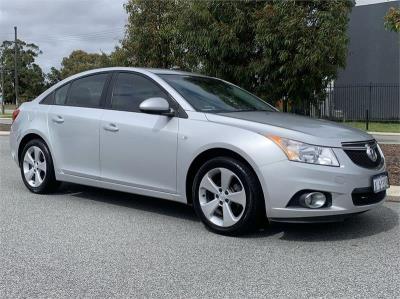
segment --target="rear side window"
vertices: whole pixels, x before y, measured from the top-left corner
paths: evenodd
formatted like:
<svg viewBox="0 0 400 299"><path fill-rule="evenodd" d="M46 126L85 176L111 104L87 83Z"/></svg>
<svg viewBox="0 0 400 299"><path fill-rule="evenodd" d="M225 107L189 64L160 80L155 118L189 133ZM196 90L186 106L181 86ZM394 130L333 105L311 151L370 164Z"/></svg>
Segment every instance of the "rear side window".
<svg viewBox="0 0 400 299"><path fill-rule="evenodd" d="M139 107L140 103L149 98L156 97L160 97L164 98L168 100L168 95L156 84L150 80L142 76L136 74L130 73L119 73L116 81L115 81L113 90L111 98L111 108L114 110L136 112L140 112Z"/></svg>
<svg viewBox="0 0 400 299"><path fill-rule="evenodd" d="M41 104L48 105L52 105L54 102L54 93L51 93L45 97L40 103Z"/></svg>
<svg viewBox="0 0 400 299"><path fill-rule="evenodd" d="M67 84L63 86L55 91L54 98L54 103L57 105L65 105L67 96L67 94L70 84Z"/></svg>
<svg viewBox="0 0 400 299"><path fill-rule="evenodd" d="M109 74L97 74L99 75L94 75L75 80L72 84L69 93L67 101L67 106L74 106L83 107L96 108L100 107L101 98L102 94L108 75Z"/></svg>

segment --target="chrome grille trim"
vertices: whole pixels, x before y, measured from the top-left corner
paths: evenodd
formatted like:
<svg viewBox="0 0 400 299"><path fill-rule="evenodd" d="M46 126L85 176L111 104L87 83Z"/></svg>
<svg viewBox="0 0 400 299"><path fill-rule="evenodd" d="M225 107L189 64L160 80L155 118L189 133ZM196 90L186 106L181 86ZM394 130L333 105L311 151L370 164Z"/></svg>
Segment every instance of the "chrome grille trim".
<svg viewBox="0 0 400 299"><path fill-rule="evenodd" d="M342 145L342 149L347 150L364 150L366 149L366 145L368 145L375 149L377 147L377 143L375 139L371 140L358 142L343 142Z"/></svg>
<svg viewBox="0 0 400 299"><path fill-rule="evenodd" d="M377 169L381 168L384 163L384 157L375 139L361 142L342 142L342 149L347 155L353 163L361 167L371 169ZM367 149L368 147L373 149L377 156L376 161L370 159L367 154Z"/></svg>

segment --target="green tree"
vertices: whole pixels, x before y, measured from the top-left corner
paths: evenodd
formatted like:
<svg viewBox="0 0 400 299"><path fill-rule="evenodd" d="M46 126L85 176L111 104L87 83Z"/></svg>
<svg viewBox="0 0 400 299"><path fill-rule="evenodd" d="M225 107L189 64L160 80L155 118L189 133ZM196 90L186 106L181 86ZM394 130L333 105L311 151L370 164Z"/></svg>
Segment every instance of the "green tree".
<svg viewBox="0 0 400 299"><path fill-rule="evenodd" d="M69 56L62 59L60 72L62 80L75 74L85 71L89 70L103 67L107 67L111 65L111 61L109 56L104 53L99 54L95 53L88 53L82 50L74 50Z"/></svg>
<svg viewBox="0 0 400 299"><path fill-rule="evenodd" d="M257 21L256 16L257 12L263 9L267 1L246 1L193 1L189 3L189 7L183 15L185 27L182 33L184 35L188 52L198 59L192 65L195 70L212 76L220 77L238 84L249 90L254 90L257 84L256 74L254 72L254 61L261 58L263 53L257 49L255 41Z"/></svg>
<svg viewBox="0 0 400 299"><path fill-rule="evenodd" d="M18 66L19 88L19 97L20 102L31 100L40 94L45 89L44 80L44 74L39 66L35 63L35 59L42 53L37 45L18 40ZM0 61L3 61L5 71L4 82L4 98L6 102L15 102L15 85L14 58L14 41L3 41L0 47L0 52L1 56Z"/></svg>
<svg viewBox="0 0 400 299"><path fill-rule="evenodd" d="M325 88L329 82L335 78L339 68L345 66L348 38L346 34L349 13L353 4L352 1L335 0L329 1L318 0L312 1L248 1L201 1L191 2L186 17L184 34L187 42L186 48L199 59L197 66L199 71L227 79L257 93L272 102L285 98L297 103L315 101L323 97Z"/></svg>
<svg viewBox="0 0 400 299"><path fill-rule="evenodd" d="M397 8L391 7L385 17L385 28L388 30L395 32L400 32L400 8Z"/></svg>
<svg viewBox="0 0 400 299"><path fill-rule="evenodd" d="M46 88L48 88L54 85L60 81L62 80L62 78L60 70L56 69L55 67L51 67L50 72L46 74Z"/></svg>
<svg viewBox="0 0 400 299"><path fill-rule="evenodd" d="M116 46L114 50L110 55L109 57L110 59L110 65L113 66L130 66L129 63L129 58L128 60L129 55L128 51L125 47L117 46Z"/></svg>
<svg viewBox="0 0 400 299"><path fill-rule="evenodd" d="M263 9L257 12L256 43L256 49L262 53L261 58L254 61L254 68L259 84L258 90L265 94L272 100L287 98L298 104L317 101L324 98L326 86L337 76L338 69L345 66L347 51L348 38L347 34L348 16L353 4L352 1L327 1L318 0L314 1L272 1L266 4Z"/></svg>
<svg viewBox="0 0 400 299"><path fill-rule="evenodd" d="M176 66L184 67L185 63L184 58L187 57L182 30L183 13L188 2L183 0L155 0L151 1L145 0L129 0L124 6L128 14L128 22L125 35L122 41L122 47L118 49L119 58L124 57L125 65L133 66L152 67L170 68Z"/></svg>

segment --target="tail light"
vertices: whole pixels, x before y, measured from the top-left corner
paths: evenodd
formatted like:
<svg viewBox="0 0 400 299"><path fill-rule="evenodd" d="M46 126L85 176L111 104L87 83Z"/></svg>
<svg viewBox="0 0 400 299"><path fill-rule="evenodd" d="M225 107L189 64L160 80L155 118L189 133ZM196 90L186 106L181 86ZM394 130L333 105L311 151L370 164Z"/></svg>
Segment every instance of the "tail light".
<svg viewBox="0 0 400 299"><path fill-rule="evenodd" d="M17 109L13 111L12 116L12 123L15 121L19 114L20 110L18 109Z"/></svg>

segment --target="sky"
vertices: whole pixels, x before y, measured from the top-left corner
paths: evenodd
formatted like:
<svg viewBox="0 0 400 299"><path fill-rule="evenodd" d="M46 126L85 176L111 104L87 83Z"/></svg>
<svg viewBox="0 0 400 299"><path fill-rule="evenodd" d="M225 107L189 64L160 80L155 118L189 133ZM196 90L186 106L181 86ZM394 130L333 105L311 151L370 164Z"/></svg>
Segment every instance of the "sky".
<svg viewBox="0 0 400 299"><path fill-rule="evenodd" d="M14 39L14 26L18 26L18 38L27 42L35 43L43 52L36 61L46 73L53 66L59 68L62 58L69 55L74 49L80 49L90 52L98 52L103 51L107 53L111 52L123 36L125 25L127 21L127 15L122 5L128 0L0 0L0 41Z"/></svg>
<svg viewBox="0 0 400 299"><path fill-rule="evenodd" d="M127 15L122 5L128 0L0 0L0 41L14 39L14 26L18 26L18 36L21 40L38 45L43 52L36 61L46 73L53 66L59 68L63 57L67 56L75 49L80 49L90 52L101 52L110 53L118 42L123 36L125 25L127 21ZM380 2L391 1L389 0L357 0L357 5L365 5Z"/></svg>

